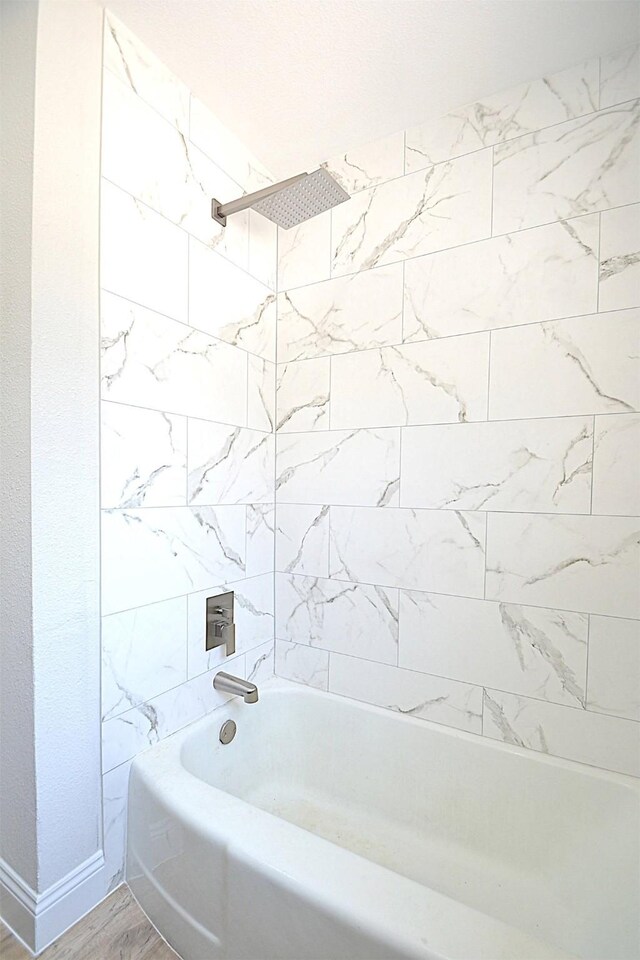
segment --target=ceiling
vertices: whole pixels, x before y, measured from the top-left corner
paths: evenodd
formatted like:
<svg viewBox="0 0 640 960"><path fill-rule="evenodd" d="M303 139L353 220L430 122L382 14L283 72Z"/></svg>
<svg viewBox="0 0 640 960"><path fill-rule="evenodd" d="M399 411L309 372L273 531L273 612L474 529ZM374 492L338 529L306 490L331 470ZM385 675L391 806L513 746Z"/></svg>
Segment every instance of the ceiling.
<svg viewBox="0 0 640 960"><path fill-rule="evenodd" d="M640 30L640 5L634 0L103 0L106 5L230 128L276 176L286 176L354 146L436 117L464 103L564 68L600 53L611 52L638 37Z"/></svg>

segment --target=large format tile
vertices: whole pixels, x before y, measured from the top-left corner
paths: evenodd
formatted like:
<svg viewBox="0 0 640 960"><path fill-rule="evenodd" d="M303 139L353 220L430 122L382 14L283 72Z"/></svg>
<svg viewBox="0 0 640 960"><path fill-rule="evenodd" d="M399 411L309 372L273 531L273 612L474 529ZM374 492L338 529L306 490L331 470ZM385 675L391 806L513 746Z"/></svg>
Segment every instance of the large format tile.
<svg viewBox="0 0 640 960"><path fill-rule="evenodd" d="M246 577L255 577L272 572L274 568L275 542L275 505L271 504L254 504L246 506Z"/></svg>
<svg viewBox="0 0 640 960"><path fill-rule="evenodd" d="M117 19L108 11L105 15L104 46L104 67L129 86L132 91L180 130L186 136L189 132L189 89L173 75L149 49Z"/></svg>
<svg viewBox="0 0 640 960"><path fill-rule="evenodd" d="M274 450L274 435L242 428L227 426L194 419L188 421L188 500L193 504L267 503L273 500Z"/></svg>
<svg viewBox="0 0 640 960"><path fill-rule="evenodd" d="M332 507L331 516L330 576L353 581L482 598L484 581L485 516L480 513L453 511Z"/></svg>
<svg viewBox="0 0 640 960"><path fill-rule="evenodd" d="M479 333L462 337L420 342L336 356L331 360L331 423L333 429L451 422L485 419L487 410L487 391L489 356L489 335Z"/></svg>
<svg viewBox="0 0 640 960"><path fill-rule="evenodd" d="M280 291L328 279L331 274L331 213L328 211L287 230L279 228L278 233L278 287Z"/></svg>
<svg viewBox="0 0 640 960"><path fill-rule="evenodd" d="M249 355L247 374L248 379L247 396L247 427L271 433L275 428L276 396L276 365L257 356Z"/></svg>
<svg viewBox="0 0 640 960"><path fill-rule="evenodd" d="M591 615L589 637L589 672L587 698L587 709L594 711L640 721L640 623L636 620L629 620Z"/></svg>
<svg viewBox="0 0 640 960"><path fill-rule="evenodd" d="M327 357L278 365L276 394L277 406L277 430L283 432L320 430L329 428L330 361Z"/></svg>
<svg viewBox="0 0 640 960"><path fill-rule="evenodd" d="M272 573L235 582L212 584L205 590L188 595L188 677L192 678L217 667L223 667L227 661L225 645L207 651L205 647L206 635L206 599L231 590L234 594L234 621L236 628L236 655L253 650L265 643L273 641L274 627L274 594Z"/></svg>
<svg viewBox="0 0 640 960"><path fill-rule="evenodd" d="M101 503L103 507L173 506L186 504L186 418L158 412L104 401L101 407Z"/></svg>
<svg viewBox="0 0 640 960"><path fill-rule="evenodd" d="M598 215L590 215L486 240L411 260L405 263L404 340L418 340L529 323L596 312L598 300Z"/></svg>
<svg viewBox="0 0 640 960"><path fill-rule="evenodd" d="M348 150L345 154L332 158L321 165L338 181L349 194L404 175L404 133L401 131L385 138L366 143Z"/></svg>
<svg viewBox="0 0 640 960"><path fill-rule="evenodd" d="M265 167L260 162L229 129L224 126L199 99L191 95L190 138L198 147L244 190L248 192L259 189L271 183L272 179Z"/></svg>
<svg viewBox="0 0 640 960"><path fill-rule="evenodd" d="M181 224L190 201L187 144L185 138L176 128L109 72L103 73L102 154L101 175L176 224Z"/></svg>
<svg viewBox="0 0 640 960"><path fill-rule="evenodd" d="M276 570L286 573L290 573L327 578L329 574L329 505L314 505L278 503L276 510Z"/></svg>
<svg viewBox="0 0 640 960"><path fill-rule="evenodd" d="M491 150L486 150L444 163L361 192L332 211L332 270L334 275L346 274L488 237L491 232Z"/></svg>
<svg viewBox="0 0 640 960"><path fill-rule="evenodd" d="M434 508L579 513L590 513L593 430L591 417L541 420L507 421L409 427L403 430L401 470L401 506Z"/></svg>
<svg viewBox="0 0 640 960"><path fill-rule="evenodd" d="M640 368L638 347L640 343L640 309L547 322L492 332L491 345L491 371L489 414L491 419L513 419L631 412L640 408Z"/></svg>
<svg viewBox="0 0 640 960"><path fill-rule="evenodd" d="M302 683L315 688L326 690L328 686L329 666L329 653L321 649L316 649L304 644L297 644L281 639L277 639L275 647L275 671L277 676L292 681Z"/></svg>
<svg viewBox="0 0 640 960"><path fill-rule="evenodd" d="M102 728L102 753L103 771L106 772L134 757L139 752L167 737L227 702L231 697L214 689L213 682L214 670L189 680L149 701L103 723ZM242 654L228 661L229 671L243 678L245 671L245 659Z"/></svg>
<svg viewBox="0 0 640 960"><path fill-rule="evenodd" d="M406 168L408 172L523 135L595 111L598 104L598 60L593 59L569 69L528 83L521 84L455 110L436 120L408 130L406 134Z"/></svg>
<svg viewBox="0 0 640 960"><path fill-rule="evenodd" d="M104 289L180 321L187 320L187 282L188 238L185 232L151 209L104 179L101 188L101 284Z"/></svg>
<svg viewBox="0 0 640 960"><path fill-rule="evenodd" d="M276 577L276 644L281 639L387 663L396 663L398 648L398 592L379 587L278 573Z"/></svg>
<svg viewBox="0 0 640 960"><path fill-rule="evenodd" d="M176 413L224 421L239 426L245 424L247 413L247 353L175 321L107 293L103 293L101 313L102 348L102 399Z"/></svg>
<svg viewBox="0 0 640 960"><path fill-rule="evenodd" d="M270 640L254 648L245 655L245 667L246 679L259 685L274 676L275 660L275 642L272 637Z"/></svg>
<svg viewBox="0 0 640 960"><path fill-rule="evenodd" d="M552 755L593 765L617 772L640 776L640 724L625 720L486 689L484 698L483 731L485 736Z"/></svg>
<svg viewBox="0 0 640 960"><path fill-rule="evenodd" d="M106 720L146 701L185 681L187 677L187 601L185 596L105 616L102 621L102 719Z"/></svg>
<svg viewBox="0 0 640 960"><path fill-rule="evenodd" d="M588 617L582 614L434 594L400 591L400 666L482 686L488 686L549 701L577 706L584 706L586 682Z"/></svg>
<svg viewBox="0 0 640 960"><path fill-rule="evenodd" d="M601 214L600 263L599 288L599 310L604 311L613 310L640 305L640 204L634 204L606 211Z"/></svg>
<svg viewBox="0 0 640 960"><path fill-rule="evenodd" d="M638 587L640 568L640 521L631 518L588 516L565 516L497 513L488 515L486 597L493 599L624 617L640 617L640 591Z"/></svg>
<svg viewBox="0 0 640 960"><path fill-rule="evenodd" d="M528 135L495 147L493 233L501 233L638 201L640 197L640 179L637 174L640 158L639 114L640 101L633 101L586 117L551 127L539 133Z"/></svg>
<svg viewBox="0 0 640 960"><path fill-rule="evenodd" d="M475 733L482 733L482 689L448 679L428 675L384 664L369 662L333 653L330 658L329 675L329 690L334 693L383 707L411 717L429 720Z"/></svg>
<svg viewBox="0 0 640 960"><path fill-rule="evenodd" d="M600 61L600 109L640 97L640 47L637 43L612 54L602 57Z"/></svg>
<svg viewBox="0 0 640 960"><path fill-rule="evenodd" d="M279 434L277 440L276 471L276 491L279 503L342 504L369 505L380 507L397 504L400 469L400 431L396 429L371 429L365 430L312 432L301 434Z"/></svg>
<svg viewBox="0 0 640 960"><path fill-rule="evenodd" d="M166 599L204 588L211 583L242 578L245 574L245 506L240 506L191 508L183 507L103 511L102 536L102 593L104 614Z"/></svg>
<svg viewBox="0 0 640 960"><path fill-rule="evenodd" d="M125 877L128 787L131 762L125 762L103 775L102 780L103 811L103 846L107 876L105 887L106 894L122 884ZM95 938L91 946L95 947Z"/></svg>
<svg viewBox="0 0 640 960"><path fill-rule="evenodd" d="M229 218L225 228L211 217L211 206L213 197L220 203L225 203L236 199L243 194L240 186L196 147L187 140L188 179L189 199L181 224L186 231L209 247L216 250L245 270L249 267L249 235L250 223L248 210L242 211Z"/></svg>
<svg viewBox="0 0 640 960"><path fill-rule="evenodd" d="M599 417L595 419L592 513L597 514L640 515L640 416L632 413Z"/></svg>
<svg viewBox="0 0 640 960"><path fill-rule="evenodd" d="M191 239L189 254L189 323L194 327L227 342L275 362L276 320L276 308L275 295L270 288L249 276L246 272L198 241Z"/></svg>
<svg viewBox="0 0 640 960"><path fill-rule="evenodd" d="M278 358L280 362L340 353L400 343L402 339L402 264L398 263L345 277L340 277L279 294L278 305Z"/></svg>

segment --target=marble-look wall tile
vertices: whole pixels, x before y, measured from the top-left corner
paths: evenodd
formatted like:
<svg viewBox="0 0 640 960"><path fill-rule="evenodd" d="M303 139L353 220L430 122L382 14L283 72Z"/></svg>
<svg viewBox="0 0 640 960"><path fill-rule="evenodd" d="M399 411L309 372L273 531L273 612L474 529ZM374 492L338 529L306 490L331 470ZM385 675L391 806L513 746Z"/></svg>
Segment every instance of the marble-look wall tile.
<svg viewBox="0 0 640 960"><path fill-rule="evenodd" d="M607 56L602 57L600 61L600 109L640 97L640 45L634 44Z"/></svg>
<svg viewBox="0 0 640 960"><path fill-rule="evenodd" d="M101 503L103 507L177 506L186 504L186 421L183 417L104 401L101 408Z"/></svg>
<svg viewBox="0 0 640 960"><path fill-rule="evenodd" d="M601 311L615 310L640 305L640 204L636 204L605 211L601 215L600 265L599 284L599 307Z"/></svg>
<svg viewBox="0 0 640 960"><path fill-rule="evenodd" d="M187 142L184 135L171 123L149 106L129 87L105 70L103 77L101 174L106 180L118 186L174 223L180 225L190 202L189 165Z"/></svg>
<svg viewBox="0 0 640 960"><path fill-rule="evenodd" d="M483 597L485 556L485 516L481 513L454 511L331 507L330 575L336 578L359 582L474 597Z"/></svg>
<svg viewBox="0 0 640 960"><path fill-rule="evenodd" d="M277 431L288 432L326 430L329 426L330 358L319 358L281 364L277 367Z"/></svg>
<svg viewBox="0 0 640 960"><path fill-rule="evenodd" d="M338 183L350 194L404 175L404 133L401 131L390 136L349 149L346 153L332 158L321 165L338 181Z"/></svg>
<svg viewBox="0 0 640 960"><path fill-rule="evenodd" d="M226 703L230 699L229 695L215 690L212 683L215 670L189 680L149 701L103 723L102 728L102 749L103 771L107 772L130 759L141 751L167 737ZM236 676L245 677L245 657L241 655L227 661L228 669Z"/></svg>
<svg viewBox="0 0 640 960"><path fill-rule="evenodd" d="M268 503L273 501L274 451L275 444L273 434L222 425L194 419L188 421L188 501L195 505L211 505L241 503Z"/></svg>
<svg viewBox="0 0 640 960"><path fill-rule="evenodd" d="M276 461L276 492L279 503L337 504L382 506L397 505L400 468L400 431L396 429L369 429L371 430L331 431L278 435Z"/></svg>
<svg viewBox="0 0 640 960"><path fill-rule="evenodd" d="M598 214L552 224L467 245L408 261L405 265L404 340L421 340L596 312L598 300Z"/></svg>
<svg viewBox="0 0 640 960"><path fill-rule="evenodd" d="M272 177L264 166L229 129L224 126L197 97L191 95L190 139L213 161L246 192L257 190L273 182Z"/></svg>
<svg viewBox="0 0 640 960"><path fill-rule="evenodd" d="M257 356L249 355L248 359L247 420L247 427L271 433L275 428L276 400L276 365Z"/></svg>
<svg viewBox="0 0 640 960"><path fill-rule="evenodd" d="M640 178L636 175L640 162L640 101L633 101L581 119L573 120L495 147L493 206L493 234L502 233L625 204L636 202L640 199Z"/></svg>
<svg viewBox="0 0 640 960"><path fill-rule="evenodd" d="M235 582L212 584L206 590L188 595L188 677L192 678L215 668L223 667L228 661L224 645L209 651L205 650L206 628L206 598L230 591L234 592L234 620L236 627L236 656L251 651L267 642L272 643L274 632L274 602L272 573Z"/></svg>
<svg viewBox="0 0 640 960"><path fill-rule="evenodd" d="M272 572L274 568L275 542L275 504L255 504L246 506L246 577L254 577Z"/></svg>
<svg viewBox="0 0 640 960"><path fill-rule="evenodd" d="M186 231L206 245L222 254L246 271L249 265L249 210L242 211L229 218L225 228L211 217L211 204L213 197L221 203L232 201L242 195L242 190L239 185L214 163L199 149L187 140L188 182L189 198L181 224Z"/></svg>
<svg viewBox="0 0 640 960"><path fill-rule="evenodd" d="M579 317L493 332L491 343L491 373L489 413L491 419L509 419L631 412L640 408L640 369L638 347L640 340L640 309Z"/></svg>
<svg viewBox="0 0 640 960"><path fill-rule="evenodd" d="M387 663L396 664L398 651L398 592L380 587L277 573L276 578L276 646L281 639Z"/></svg>
<svg viewBox="0 0 640 960"><path fill-rule="evenodd" d="M109 71L186 136L189 134L189 89L165 67L157 57L146 47L118 20L108 11L105 16L104 45L104 67Z"/></svg>
<svg viewBox="0 0 640 960"><path fill-rule="evenodd" d="M128 787L131 762L127 761L102 776L103 808L103 846L107 878L104 889L105 896L123 882L125 874Z"/></svg>
<svg viewBox="0 0 640 960"><path fill-rule="evenodd" d="M493 599L624 617L640 617L640 592L637 585L640 572L640 521L624 517L567 516L496 513L488 515L486 597Z"/></svg>
<svg viewBox="0 0 640 960"><path fill-rule="evenodd" d="M329 690L334 693L383 707L414 718L426 719L471 732L482 733L482 688L458 682L383 664L359 660L353 657L333 653L330 658L329 677Z"/></svg>
<svg viewBox="0 0 640 960"><path fill-rule="evenodd" d="M549 701L583 707L585 698L587 659L588 616L583 614L441 595L400 591L400 629L399 666L483 686L488 686Z"/></svg>
<svg viewBox="0 0 640 960"><path fill-rule="evenodd" d="M632 414L595 417L593 488L592 511L595 514L622 515L640 515L640 416Z"/></svg>
<svg viewBox="0 0 640 960"><path fill-rule="evenodd" d="M315 688L324 690L328 689L329 665L329 654L326 650L315 649L307 645L294 643L278 639L275 646L275 672L277 676L292 681L302 683Z"/></svg>
<svg viewBox="0 0 640 960"><path fill-rule="evenodd" d="M249 209L249 273L275 292L277 288L278 232L277 225L261 215L257 211Z"/></svg>
<svg viewBox="0 0 640 960"><path fill-rule="evenodd" d="M287 230L278 229L278 289L282 291L328 279L331 274L331 213L328 211Z"/></svg>
<svg viewBox="0 0 640 960"><path fill-rule="evenodd" d="M166 599L204 588L211 583L245 577L245 506L224 506L193 508L185 507L103 511L102 536L102 587L103 613L107 614Z"/></svg>
<svg viewBox="0 0 640 960"><path fill-rule="evenodd" d="M189 322L191 326L273 362L275 358L276 320L276 298L272 290L200 242L191 239L189 253Z"/></svg>
<svg viewBox="0 0 640 960"><path fill-rule="evenodd" d="M640 776L640 724L626 720L486 689L484 699L483 722L484 735L497 740L621 773Z"/></svg>
<svg viewBox="0 0 640 960"><path fill-rule="evenodd" d="M276 570L283 572L325 578L329 577L329 505L314 505L278 503L276 510Z"/></svg>
<svg viewBox="0 0 640 960"><path fill-rule="evenodd" d="M442 117L407 131L406 138L406 171L410 172L470 152L593 112L598 108L598 60L592 59L567 70L523 84L464 106Z"/></svg>
<svg viewBox="0 0 640 960"><path fill-rule="evenodd" d="M640 721L640 623L636 620L629 620L591 615L589 637L589 672L587 698L587 709L593 711Z"/></svg>
<svg viewBox="0 0 640 960"><path fill-rule="evenodd" d="M402 264L398 263L361 273L329 280L280 294L278 300L278 352L280 362L348 352L399 343L402 339Z"/></svg>
<svg viewBox="0 0 640 960"><path fill-rule="evenodd" d="M187 320L187 282L188 238L185 232L145 205L103 179L101 190L101 284L104 289L182 322Z"/></svg>
<svg viewBox="0 0 640 960"><path fill-rule="evenodd" d="M488 237L491 233L491 150L478 152L386 183L359 193L332 211L332 269L334 275L346 274Z"/></svg>
<svg viewBox="0 0 640 960"><path fill-rule="evenodd" d="M102 621L102 720L116 716L178 685L187 679L187 601L185 596L105 616Z"/></svg>
<svg viewBox="0 0 640 960"><path fill-rule="evenodd" d="M577 513L590 513L593 430L591 417L524 421L501 421L406 428L403 432L402 444L400 505L406 507Z"/></svg>
<svg viewBox="0 0 640 960"><path fill-rule="evenodd" d="M247 652L245 656L245 667L246 679L258 685L274 676L275 654L275 641L272 639Z"/></svg>
<svg viewBox="0 0 640 960"><path fill-rule="evenodd" d="M462 337L426 341L336 356L331 359L331 423L333 429L452 422L484 419L487 414L487 391L489 360L489 334L478 333Z"/></svg>
<svg viewBox="0 0 640 960"><path fill-rule="evenodd" d="M101 306L102 354L101 361L103 399L175 413L224 421L236 425L244 425L247 417L247 354L196 330L116 296L103 292Z"/></svg>

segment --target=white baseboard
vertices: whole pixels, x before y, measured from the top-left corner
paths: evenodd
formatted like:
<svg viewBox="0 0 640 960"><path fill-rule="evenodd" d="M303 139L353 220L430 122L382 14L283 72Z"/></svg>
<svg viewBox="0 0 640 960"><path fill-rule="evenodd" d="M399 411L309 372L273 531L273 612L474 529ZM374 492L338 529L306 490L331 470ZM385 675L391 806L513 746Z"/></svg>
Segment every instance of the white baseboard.
<svg viewBox="0 0 640 960"><path fill-rule="evenodd" d="M42 893L37 893L4 861L0 858L0 916L5 923L28 948L36 955L57 938L102 900L106 894L105 859L101 849Z"/></svg>

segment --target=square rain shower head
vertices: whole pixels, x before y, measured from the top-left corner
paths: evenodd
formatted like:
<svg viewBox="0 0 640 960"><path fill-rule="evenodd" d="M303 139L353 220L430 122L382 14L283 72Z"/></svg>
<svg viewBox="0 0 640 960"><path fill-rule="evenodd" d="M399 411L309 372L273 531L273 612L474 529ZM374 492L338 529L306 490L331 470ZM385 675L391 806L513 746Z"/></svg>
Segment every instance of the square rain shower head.
<svg viewBox="0 0 640 960"><path fill-rule="evenodd" d="M252 204L252 208L282 228L289 229L349 199L349 194L324 169L320 168L273 194Z"/></svg>

